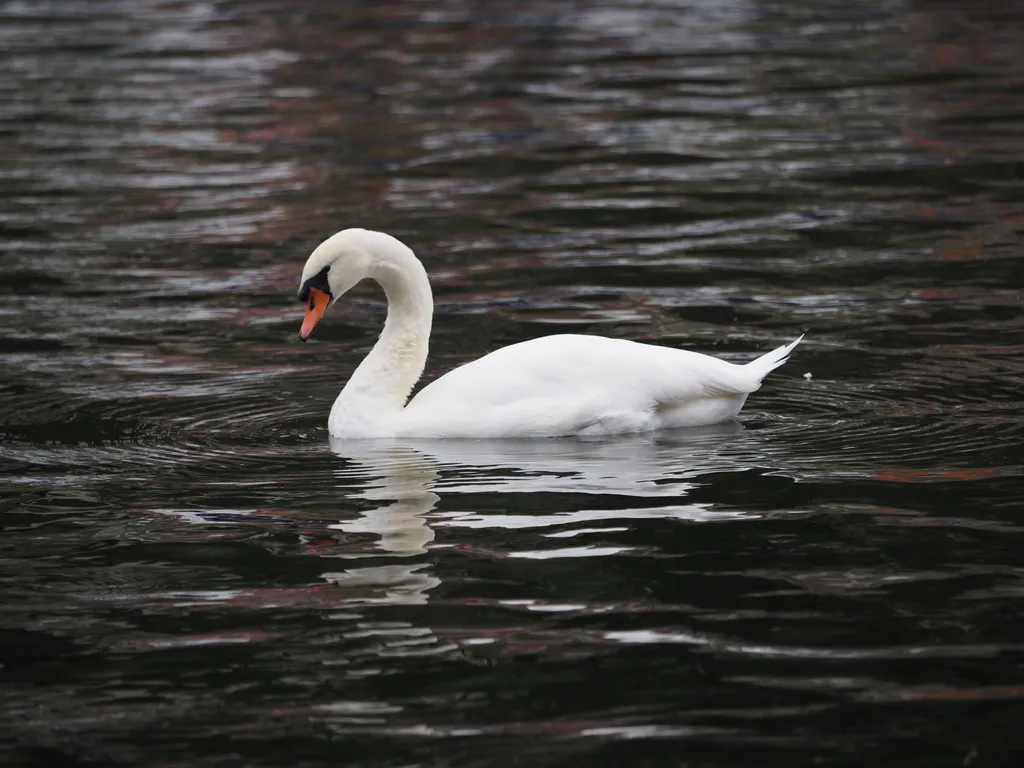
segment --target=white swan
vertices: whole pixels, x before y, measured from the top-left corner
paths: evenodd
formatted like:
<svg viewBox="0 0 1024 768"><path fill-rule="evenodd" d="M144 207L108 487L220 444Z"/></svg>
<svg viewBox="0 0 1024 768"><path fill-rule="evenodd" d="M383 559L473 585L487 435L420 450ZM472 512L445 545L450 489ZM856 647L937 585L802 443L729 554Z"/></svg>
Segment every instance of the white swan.
<svg viewBox="0 0 1024 768"><path fill-rule="evenodd" d="M510 345L462 366L433 381L407 403L410 392L424 370L434 307L427 273L410 248L387 234L360 229L346 229L325 240L310 255L301 274L299 297L307 306L299 338L306 341L330 304L366 277L382 286L388 301L388 315L378 342L355 371L331 408L328 425L331 436L347 438L414 437L540 437L634 433L667 428L709 425L735 419L749 394L757 390L766 374L785 362L801 337L742 366L694 352L604 337L566 334L554 335Z"/></svg>

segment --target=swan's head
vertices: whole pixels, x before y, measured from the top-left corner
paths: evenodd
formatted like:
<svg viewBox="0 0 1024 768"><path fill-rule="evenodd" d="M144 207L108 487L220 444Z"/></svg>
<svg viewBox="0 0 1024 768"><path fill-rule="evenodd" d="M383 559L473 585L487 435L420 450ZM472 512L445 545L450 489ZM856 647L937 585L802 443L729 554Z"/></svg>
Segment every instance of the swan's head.
<svg viewBox="0 0 1024 768"><path fill-rule="evenodd" d="M380 238L394 239L389 236L361 229L346 229L335 234L319 245L308 258L302 272L298 297L306 306L305 318L300 330L300 340L306 341L330 305L362 280L372 275L375 265L379 262Z"/></svg>

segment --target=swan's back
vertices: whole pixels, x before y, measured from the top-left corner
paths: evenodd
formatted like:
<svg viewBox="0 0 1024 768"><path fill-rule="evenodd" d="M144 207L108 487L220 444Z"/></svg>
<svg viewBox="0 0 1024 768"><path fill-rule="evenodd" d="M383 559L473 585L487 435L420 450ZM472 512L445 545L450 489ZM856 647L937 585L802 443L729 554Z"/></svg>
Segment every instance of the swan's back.
<svg viewBox="0 0 1024 768"><path fill-rule="evenodd" d="M756 390L768 368L738 365L698 353L598 336L559 334L510 345L458 368L429 384L410 401L402 418L401 433L410 436L532 436L632 432L676 426L691 426L727 421L737 414L748 394Z"/></svg>

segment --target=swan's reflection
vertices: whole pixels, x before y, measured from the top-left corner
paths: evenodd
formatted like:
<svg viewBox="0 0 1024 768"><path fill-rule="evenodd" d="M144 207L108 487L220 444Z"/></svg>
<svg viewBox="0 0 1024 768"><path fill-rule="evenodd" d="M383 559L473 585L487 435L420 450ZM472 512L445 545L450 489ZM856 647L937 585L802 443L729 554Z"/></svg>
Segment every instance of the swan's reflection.
<svg viewBox="0 0 1024 768"><path fill-rule="evenodd" d="M359 518L335 524L329 527L351 534L375 534L380 538L372 551L340 554L335 557L353 559L385 556L404 558L425 554L434 535L425 518L440 497L431 491L440 476L437 467L420 452L404 446L363 441L341 445L332 440L332 451L355 462L355 469L340 469L337 473L345 486L351 486L353 474L371 479L369 484L351 496L358 499L393 502L364 510ZM426 602L428 591L440 584L440 580L427 572L427 563L397 563L358 567L323 574L324 579L348 588L367 587L366 595L359 603L421 604Z"/></svg>
<svg viewBox="0 0 1024 768"><path fill-rule="evenodd" d="M331 526L350 534L375 534L378 538L371 550L337 556L350 559L383 557L398 560L384 565L356 566L322 576L345 587L366 587L363 603L423 604L440 581L417 556L425 554L435 535L430 523L443 526L524 528L614 518L641 517L670 517L693 520L718 515L703 505L681 503L696 476L737 467L721 449L744 428L734 423L682 433L588 441L579 439L515 440L331 440L331 449L347 463L335 471L341 487L359 489L349 498L386 502L362 511L360 517ZM454 513L432 514L440 494L541 493L663 497L675 503L643 508L559 513L555 522L550 515Z"/></svg>

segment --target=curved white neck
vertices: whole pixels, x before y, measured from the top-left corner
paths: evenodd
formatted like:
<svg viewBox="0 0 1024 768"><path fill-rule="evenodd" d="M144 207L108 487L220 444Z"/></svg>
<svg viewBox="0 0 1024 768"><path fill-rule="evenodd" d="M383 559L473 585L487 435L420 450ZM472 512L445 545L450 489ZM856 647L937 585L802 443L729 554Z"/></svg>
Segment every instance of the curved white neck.
<svg viewBox="0 0 1024 768"><path fill-rule="evenodd" d="M333 405L329 421L330 433L356 435L363 432L381 434L383 424L401 414L412 389L422 373L428 354L433 308L432 295L427 274L422 264L409 249L388 252L387 258L374 264L368 276L381 286L387 298L388 313L380 338L353 374Z"/></svg>

